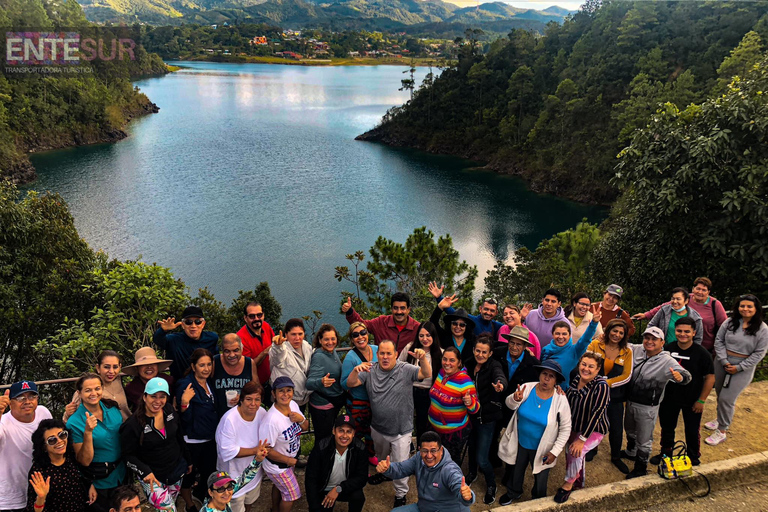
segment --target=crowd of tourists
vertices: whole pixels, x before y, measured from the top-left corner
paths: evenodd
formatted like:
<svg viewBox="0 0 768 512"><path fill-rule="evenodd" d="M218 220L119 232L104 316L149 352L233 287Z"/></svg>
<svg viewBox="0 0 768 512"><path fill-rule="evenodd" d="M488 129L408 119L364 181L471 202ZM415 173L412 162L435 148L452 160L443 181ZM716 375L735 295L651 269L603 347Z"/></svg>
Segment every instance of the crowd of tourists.
<svg viewBox="0 0 768 512"><path fill-rule="evenodd" d="M563 308L560 291L547 289L538 305L500 305L492 298L485 298L476 316L454 306L457 296L443 296L443 287L429 283L437 304L429 320L420 322L410 316L410 298L402 292L391 295L391 314L364 320L349 300L341 306L349 326L350 351L342 358L337 349L342 336L331 324L322 324L308 343L302 319L290 319L276 334L266 321L261 304L253 302L244 307L243 328L220 337L207 329L202 309L189 305L178 322L172 317L159 320L153 347L140 348L129 366L111 349L99 353L94 371L81 375L62 419L55 419L40 401L36 383L25 380L12 384L0 398L0 473L4 483L0 512L137 512L143 500L157 510L175 511L180 496L187 511L252 512L264 478L271 480L271 511L288 512L299 499L306 499L310 511L331 511L337 502L346 502L351 512L364 510L366 486L392 482L397 512L466 511L477 499L471 487L481 473L485 485L484 504L497 501L497 468L504 464L502 506L521 499L526 473L533 471L532 497L546 497L549 471L565 458L566 477L553 498L562 503L585 484L585 469L607 435L611 462L627 479L645 475L649 467L672 455L678 418L682 416L688 453L694 466L701 463L700 430L703 409L713 388L717 394L717 419L703 426L711 433L704 442L713 446L726 441L737 401L768 349L768 333L761 302L753 294L738 297L730 313L710 293L713 284L705 277L694 280L692 293L683 287L672 289L669 302L633 316L620 307L623 288L610 284L598 303L577 292ZM311 426L315 440L308 459L299 456L300 449ZM628 343L640 319L649 320L640 344ZM661 425L660 453L651 456L656 419ZM409 476L415 476L418 500L408 505ZM304 467L303 489L295 468Z"/></svg>

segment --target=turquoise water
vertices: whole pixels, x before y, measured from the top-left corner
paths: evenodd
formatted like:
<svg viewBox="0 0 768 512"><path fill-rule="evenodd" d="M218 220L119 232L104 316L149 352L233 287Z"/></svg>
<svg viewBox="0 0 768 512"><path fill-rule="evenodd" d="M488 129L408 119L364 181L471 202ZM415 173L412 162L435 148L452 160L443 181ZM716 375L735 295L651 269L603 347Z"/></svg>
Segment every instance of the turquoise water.
<svg viewBox="0 0 768 512"><path fill-rule="evenodd" d="M534 248L542 239L575 225L584 216L595 222L604 216L605 210L532 193L517 179L472 169L473 162L353 140L355 136L376 125L386 110L407 100L407 94L397 90L404 75L401 67L308 67L248 64L182 63L189 69L136 83L162 110L131 123L129 138L118 143L68 149L32 156L40 178L32 188L58 192L69 202L78 230L91 246L119 259L138 258L169 267L193 290L207 285L219 299L228 304L240 289L249 289L266 280L283 307L283 320L321 310L336 324L341 289L351 289L333 278L335 267L347 263L343 255L370 248L379 235L401 242L416 228L425 225L439 235L449 233L463 258L479 267L481 280L497 259L507 260L521 246ZM419 81L427 71L419 69Z"/></svg>

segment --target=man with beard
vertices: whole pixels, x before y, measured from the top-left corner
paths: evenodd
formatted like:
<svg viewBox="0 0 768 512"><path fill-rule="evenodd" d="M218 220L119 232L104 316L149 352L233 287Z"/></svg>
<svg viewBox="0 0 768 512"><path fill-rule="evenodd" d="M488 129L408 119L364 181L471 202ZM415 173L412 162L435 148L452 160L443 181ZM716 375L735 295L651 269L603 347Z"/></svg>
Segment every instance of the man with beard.
<svg viewBox="0 0 768 512"><path fill-rule="evenodd" d="M374 337L377 345L384 340L390 340L394 342L398 355L405 346L415 340L420 323L414 319L410 317L410 298L406 293L398 292L391 296L391 315L383 315L370 320L364 320L352 307L351 298L348 297L347 302L342 305L342 311L350 325L355 322L361 322L365 324L366 328Z"/></svg>
<svg viewBox="0 0 768 512"><path fill-rule="evenodd" d="M476 337L485 332L492 334L493 339L497 338L499 329L505 324L495 320L498 310L498 303L492 296L484 299L479 311L479 315L468 315L470 319L474 321L473 335ZM438 287L435 282L430 282L428 286L430 292L439 304L443 298L444 286ZM454 308L449 307L444 310L447 315L451 315L455 313Z"/></svg>
<svg viewBox="0 0 768 512"><path fill-rule="evenodd" d="M252 359L252 363L257 367L258 379L264 389L264 402L266 406L271 405L271 390L269 386L270 372L269 351L272 340L275 334L270 325L265 321L263 309L260 303L254 301L247 304L244 309L244 320L245 324L237 333L243 343L243 355Z"/></svg>
<svg viewBox="0 0 768 512"><path fill-rule="evenodd" d="M243 346L238 334L230 333L222 337L221 348L221 353L214 356L213 389L215 396L215 402L217 414L220 419L231 407L236 406L239 402L239 394L244 385L251 381L259 381L256 366L252 364L251 358L243 355ZM231 391L237 391L237 396L228 399L226 394Z"/></svg>
<svg viewBox="0 0 768 512"><path fill-rule="evenodd" d="M189 360L193 351L198 348L204 348L214 354L218 351L218 334L210 331L204 331L205 321L201 307L196 306L189 306L182 312L182 322L176 322L174 316L158 321L159 327L153 335L153 342L165 352L167 357L173 361L170 367L171 376L177 381L181 379L189 367ZM169 333L180 326L182 327L182 333Z"/></svg>
<svg viewBox="0 0 768 512"><path fill-rule="evenodd" d="M315 445L309 457L305 477L305 488L310 512L332 511L336 502L349 502L348 512L361 512L365 501L363 489L367 481L368 472L367 451L363 442L355 437L355 430L351 416L341 415L335 419L332 437L325 438Z"/></svg>

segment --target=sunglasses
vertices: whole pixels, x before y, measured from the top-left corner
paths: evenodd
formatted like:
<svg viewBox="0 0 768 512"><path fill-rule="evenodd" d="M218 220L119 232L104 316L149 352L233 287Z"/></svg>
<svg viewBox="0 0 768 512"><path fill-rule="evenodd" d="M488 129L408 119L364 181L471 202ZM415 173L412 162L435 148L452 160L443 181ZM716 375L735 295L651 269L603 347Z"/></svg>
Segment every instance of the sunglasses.
<svg viewBox="0 0 768 512"><path fill-rule="evenodd" d="M466 327L467 324L463 322L457 321L453 321L451 322L452 326L456 326L462 328Z"/></svg>
<svg viewBox="0 0 768 512"><path fill-rule="evenodd" d="M255 319L260 319L264 317L264 313L263 312L261 313L256 313L248 314L247 317L248 318L252 320Z"/></svg>
<svg viewBox="0 0 768 512"><path fill-rule="evenodd" d="M352 339L355 339L359 337L366 336L368 333L369 332L365 329L359 331L351 333L351 335L350 335Z"/></svg>
<svg viewBox="0 0 768 512"><path fill-rule="evenodd" d="M67 430L63 430L54 436L50 436L46 439L46 443L50 446L55 446L59 440L64 441L68 439L69 434Z"/></svg>
<svg viewBox="0 0 768 512"><path fill-rule="evenodd" d="M201 325L204 321L204 319L199 318L197 319L186 319L183 321L185 325L190 326L194 324L195 325Z"/></svg>
<svg viewBox="0 0 768 512"><path fill-rule="evenodd" d="M233 483L229 483L226 487L222 487L214 488L212 490L217 493L223 493L229 491L229 492L233 492L235 487Z"/></svg>

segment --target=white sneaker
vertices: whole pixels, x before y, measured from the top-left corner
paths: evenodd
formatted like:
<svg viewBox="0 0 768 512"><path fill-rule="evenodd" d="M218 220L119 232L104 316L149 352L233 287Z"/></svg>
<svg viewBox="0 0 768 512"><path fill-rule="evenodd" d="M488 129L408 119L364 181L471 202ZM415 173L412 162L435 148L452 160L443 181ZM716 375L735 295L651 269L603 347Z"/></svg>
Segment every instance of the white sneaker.
<svg viewBox="0 0 768 512"><path fill-rule="evenodd" d="M726 440L726 434L716 429L709 437L705 439L705 443L713 446L717 445Z"/></svg>
<svg viewBox="0 0 768 512"><path fill-rule="evenodd" d="M704 424L704 428L708 430L712 431L717 429L719 425L717 420L713 420L708 422Z"/></svg>

